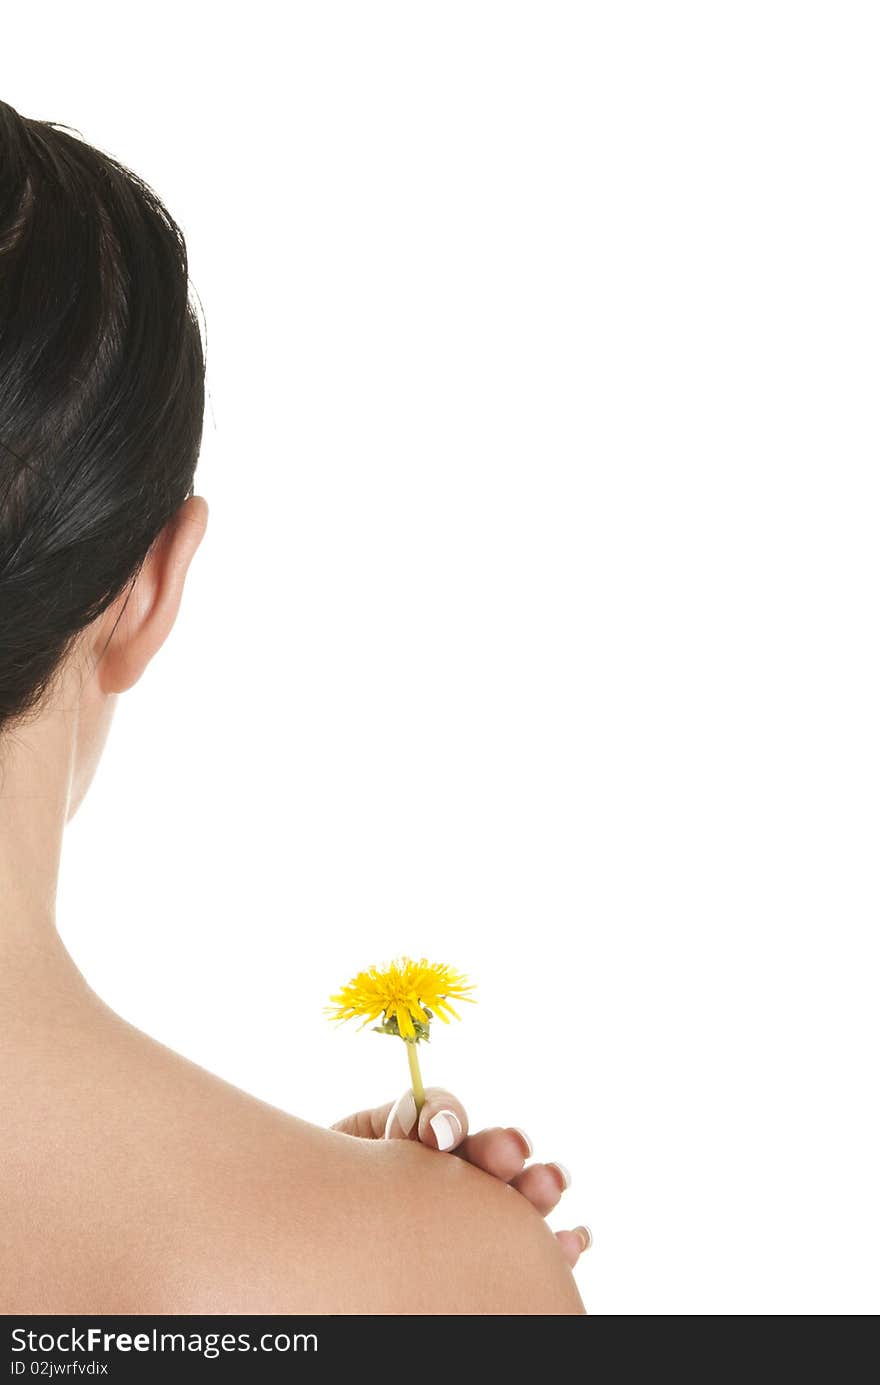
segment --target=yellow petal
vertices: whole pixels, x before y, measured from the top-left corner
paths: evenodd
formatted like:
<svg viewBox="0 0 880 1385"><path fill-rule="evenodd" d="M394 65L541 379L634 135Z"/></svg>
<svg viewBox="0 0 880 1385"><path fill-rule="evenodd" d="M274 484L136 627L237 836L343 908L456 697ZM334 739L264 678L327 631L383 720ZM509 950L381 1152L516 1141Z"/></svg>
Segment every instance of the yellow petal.
<svg viewBox="0 0 880 1385"><path fill-rule="evenodd" d="M411 1038L415 1036L415 1030L409 1010L406 1006L401 1004L396 1007L398 1027L402 1036L406 1038Z"/></svg>

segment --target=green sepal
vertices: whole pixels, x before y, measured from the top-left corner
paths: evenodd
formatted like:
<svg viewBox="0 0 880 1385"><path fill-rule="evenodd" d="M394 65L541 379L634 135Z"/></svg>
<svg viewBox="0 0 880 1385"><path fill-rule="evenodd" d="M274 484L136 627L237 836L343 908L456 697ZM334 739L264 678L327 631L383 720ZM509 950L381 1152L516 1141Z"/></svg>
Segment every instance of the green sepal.
<svg viewBox="0 0 880 1385"><path fill-rule="evenodd" d="M415 1033L414 1037L403 1036L400 1032L396 1015L385 1019L381 1024L373 1026L373 1031L402 1038L406 1042L417 1043L421 1041L430 1042L430 1019L434 1018L428 1007L423 1007L429 1020L428 1024L413 1018Z"/></svg>

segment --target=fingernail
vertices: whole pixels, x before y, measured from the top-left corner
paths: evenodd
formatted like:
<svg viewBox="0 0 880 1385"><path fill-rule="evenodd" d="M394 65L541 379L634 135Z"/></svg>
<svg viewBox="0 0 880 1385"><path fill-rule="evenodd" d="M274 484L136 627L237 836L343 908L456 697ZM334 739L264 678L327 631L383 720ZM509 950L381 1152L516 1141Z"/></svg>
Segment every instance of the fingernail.
<svg viewBox="0 0 880 1385"><path fill-rule="evenodd" d="M591 1247L593 1239L591 1231L589 1227L582 1225L575 1228L575 1232L580 1238L582 1242L582 1248L584 1252Z"/></svg>
<svg viewBox="0 0 880 1385"><path fill-rule="evenodd" d="M556 1161L552 1161L548 1166L558 1170L562 1180L563 1190L567 1190L571 1185L572 1180L569 1172L565 1166Z"/></svg>
<svg viewBox="0 0 880 1385"><path fill-rule="evenodd" d="M510 1129L520 1136L526 1147L527 1151L526 1157L532 1157L534 1151L532 1142L528 1135L521 1128L515 1127L510 1127Z"/></svg>
<svg viewBox="0 0 880 1385"><path fill-rule="evenodd" d="M413 1094L411 1090L407 1090L395 1103L390 1111L386 1123L385 1132L385 1139L392 1138L391 1133L396 1118L404 1135L408 1135L414 1126L417 1117L417 1113Z"/></svg>
<svg viewBox="0 0 880 1385"><path fill-rule="evenodd" d="M456 1114L450 1110L441 1110L432 1117L429 1123L435 1135L438 1150L443 1151L451 1149L456 1143L462 1132L462 1126Z"/></svg>

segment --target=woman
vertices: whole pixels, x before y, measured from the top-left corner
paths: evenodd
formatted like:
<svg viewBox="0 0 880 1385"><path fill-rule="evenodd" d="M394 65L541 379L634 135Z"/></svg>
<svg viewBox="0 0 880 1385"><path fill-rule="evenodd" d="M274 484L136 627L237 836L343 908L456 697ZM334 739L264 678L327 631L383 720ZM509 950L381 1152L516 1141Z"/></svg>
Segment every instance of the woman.
<svg viewBox="0 0 880 1385"><path fill-rule="evenodd" d="M499 1128L468 1136L466 1115L455 1097L434 1089L417 1120L411 1096L321 1130L232 1088L126 1024L91 991L58 938L53 918L62 837L96 770L118 696L138 680L174 624L187 571L206 528L207 505L192 489L202 430L204 362L198 323L189 301L186 251L181 232L153 192L128 170L59 127L23 118L0 102L0 1220L0 1310L4 1313L583 1313L570 1269L590 1240L585 1227L552 1235L541 1218L556 1204L568 1180L560 1164L524 1164L532 1149L520 1131Z"/></svg>

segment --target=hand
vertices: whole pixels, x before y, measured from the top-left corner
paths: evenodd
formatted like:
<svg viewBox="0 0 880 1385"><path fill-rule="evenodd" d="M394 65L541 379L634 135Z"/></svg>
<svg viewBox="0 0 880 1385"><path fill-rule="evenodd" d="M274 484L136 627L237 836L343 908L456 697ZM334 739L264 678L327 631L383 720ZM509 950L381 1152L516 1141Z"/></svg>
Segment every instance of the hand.
<svg viewBox="0 0 880 1385"><path fill-rule="evenodd" d="M491 1127L469 1136L467 1115L461 1103L447 1091L439 1088L426 1088L425 1103L416 1120L415 1102L410 1089L397 1100L371 1110L361 1111L334 1124L333 1129L357 1137L371 1139L411 1139L437 1150L456 1154L516 1189L545 1217L555 1207L570 1183L570 1177L563 1165L554 1162L523 1165L533 1152L530 1139L516 1127ZM573 1267L593 1241L588 1227L580 1227L555 1233L568 1263Z"/></svg>

